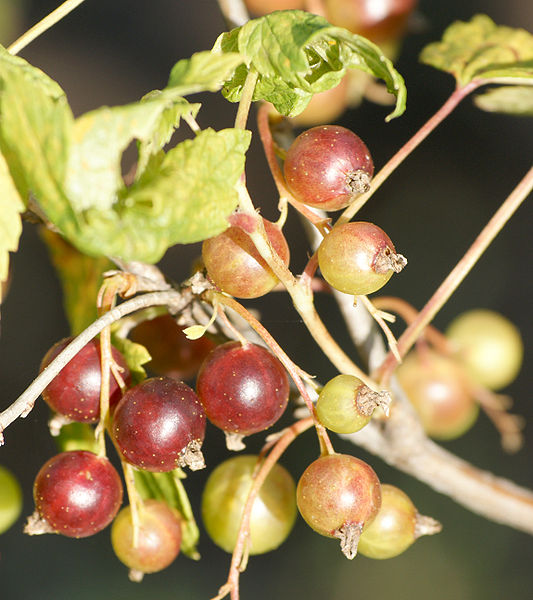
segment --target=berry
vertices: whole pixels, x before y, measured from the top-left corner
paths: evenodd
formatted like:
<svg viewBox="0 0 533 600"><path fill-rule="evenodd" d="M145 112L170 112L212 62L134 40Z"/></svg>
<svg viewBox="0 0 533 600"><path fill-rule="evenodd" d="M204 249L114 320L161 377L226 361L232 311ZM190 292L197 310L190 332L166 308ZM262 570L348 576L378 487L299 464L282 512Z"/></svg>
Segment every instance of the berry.
<svg viewBox="0 0 533 600"><path fill-rule="evenodd" d="M464 433L475 423L479 410L478 405L470 391L470 386L460 366L452 359L439 355L432 351L428 350L424 352L413 352L406 357L396 372L399 382L418 414L423 427L427 434L434 438L442 440L452 439L460 436Z"/></svg>
<svg viewBox="0 0 533 600"><path fill-rule="evenodd" d="M339 433L354 433L369 423L375 408L382 403L387 404L388 394L384 393L374 392L355 376L342 374L329 381L321 390L316 406L317 415L321 424L332 431Z"/></svg>
<svg viewBox="0 0 533 600"><path fill-rule="evenodd" d="M0 465L0 534L8 530L15 522L18 518L22 510L22 491L19 483L13 474L4 466Z"/></svg>
<svg viewBox="0 0 533 600"><path fill-rule="evenodd" d="M111 529L111 541L113 549L120 561L135 572L146 573L154 573L162 570L171 564L178 555L180 550L182 534L179 514L164 502L148 498L139 508L139 526L137 543L134 547L131 507L127 506L120 511L113 523Z"/></svg>
<svg viewBox="0 0 533 600"><path fill-rule="evenodd" d="M363 530L375 517L381 505L381 487L378 477L368 464L350 455L334 454L320 457L308 466L300 478L297 488L297 505L302 516L310 527L322 535L329 537L335 537L341 539L341 549L346 556L351 559L355 557L359 538Z"/></svg>
<svg viewBox="0 0 533 600"><path fill-rule="evenodd" d="M223 291L235 297L248 299L262 296L271 291L279 280L261 256L247 233L237 225L233 225L219 235L204 241L202 247L202 257L209 276L214 283ZM289 264L290 253L286 240L278 226L263 218L267 236L272 246L285 264ZM246 215L233 215L233 223L241 221L245 223Z"/></svg>
<svg viewBox="0 0 533 600"><path fill-rule="evenodd" d="M163 472L187 465L193 469L204 468L204 464L200 449L204 437L206 420L204 411L194 391L184 383L167 377L148 378L127 391L115 410L112 427L112 433L117 446L124 459L138 468L156 472Z"/></svg>
<svg viewBox="0 0 533 600"><path fill-rule="evenodd" d="M122 502L123 489L119 475L107 458L98 456L88 451L74 451L58 454L45 463L37 475L34 485L34 499L37 512L55 532L70 537L84 537L92 535L102 530L114 519ZM28 533L35 533L29 525Z"/></svg>
<svg viewBox="0 0 533 600"><path fill-rule="evenodd" d="M197 392L208 417L213 424L226 432L246 436L268 428L278 420L286 408L289 394L289 382L287 374L281 362L264 347L249 343L244 345L239 342L229 342L214 349L204 361L197 378Z"/></svg>
<svg viewBox="0 0 533 600"><path fill-rule="evenodd" d="M147 365L155 374L171 377L178 380L189 379L195 376L207 354L212 350L215 344L205 335L195 340L188 339L183 332L184 328L178 325L173 317L168 314L164 314L142 322L130 331L131 340L146 347L151 356L151 361Z"/></svg>
<svg viewBox="0 0 533 600"><path fill-rule="evenodd" d="M360 138L350 130L339 126L327 125L312 128L302 133L294 140L287 153L284 165L284 173L287 184L294 197L304 204L326 210L336 210L346 207L358 195L368 190L374 169L372 159L366 146Z"/></svg>
<svg viewBox="0 0 533 600"><path fill-rule="evenodd" d="M422 535L434 534L441 530L440 524L432 518L420 515L409 497L400 489L392 485L382 484L381 488L382 494L382 502L381 507L374 520L363 532L360 539L358 549L361 554L370 558L379 559L385 559L394 557L402 553Z"/></svg>
<svg viewBox="0 0 533 600"><path fill-rule="evenodd" d="M227 552L232 553L235 546L241 521L243 509L253 482L253 473L258 464L258 457L251 455L239 455L223 462L212 472L208 479L202 495L202 518L208 534L217 545ZM249 547L250 554L261 554L277 548L288 536L294 524L296 516L295 485L291 476L280 464L275 464L263 483L255 500L251 511Z"/></svg>
<svg viewBox="0 0 533 600"><path fill-rule="evenodd" d="M376 43L397 38L403 34L406 27L408 18L417 4L417 0L381 0L377 8L375 0L325 0L326 17L333 25L340 26L365 37Z"/></svg>
<svg viewBox="0 0 533 600"><path fill-rule="evenodd" d="M405 265L407 261L402 255L395 254L395 249L393 243L384 231L374 224L365 222L349 222L334 227L324 238L318 249L318 262L323 276L330 285L339 291L353 295L366 295L378 290L388 282L394 272L399 272Z"/></svg>
<svg viewBox="0 0 533 600"><path fill-rule="evenodd" d="M510 384L516 377L521 368L523 357L523 345L519 330L504 316L494 311L479 309L465 312L453 321L446 332L447 337L457 348L458 358L464 368L476 383L494 390L503 388Z"/></svg>
<svg viewBox="0 0 533 600"><path fill-rule="evenodd" d="M95 338L80 350L43 391L42 396L51 409L65 416L72 421L94 423L98 421L100 414L100 392L101 380L100 343ZM70 337L57 342L45 355L41 363L40 371L44 370L51 362L74 338ZM122 355L116 348L112 347L112 358L122 370L121 375L127 386L131 380L130 372ZM109 404L111 411L121 399L121 390L114 377L110 375Z"/></svg>

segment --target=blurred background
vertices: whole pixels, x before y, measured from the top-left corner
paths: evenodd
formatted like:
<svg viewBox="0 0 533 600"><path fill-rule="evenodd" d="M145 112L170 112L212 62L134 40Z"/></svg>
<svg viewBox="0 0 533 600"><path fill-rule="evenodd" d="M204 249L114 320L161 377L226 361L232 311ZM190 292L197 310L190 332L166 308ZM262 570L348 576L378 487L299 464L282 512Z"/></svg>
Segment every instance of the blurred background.
<svg viewBox="0 0 533 600"><path fill-rule="evenodd" d="M241 580L242 599L410 599L529 600L533 595L533 539L528 535L491 523L343 441L335 440L336 450L355 454L371 463L382 481L397 485L410 495L420 511L443 522L443 533L420 541L399 558L378 562L361 557L349 562L340 554L336 542L313 533L300 518L289 540L276 552L252 558ZM532 163L533 150L533 120L481 113L468 98L379 190L360 217L380 225L409 260L409 267L387 285L386 294L401 296L420 308ZM173 63L195 51L208 49L225 26L214 0L118 0L103 2L88 1L20 53L63 86L76 116L95 107L133 102L150 90L164 86ZM203 600L212 597L225 581L231 557L214 546L202 531L200 563L181 557L163 573L147 576L142 584L129 583L126 568L113 556L107 530L89 539L73 540L56 536L28 537L22 534L23 519L33 511L32 484L39 467L57 451L46 427L47 410L41 401L27 419L17 421L5 432L6 444L0 450L0 462L14 471L24 487L24 512L14 527L0 537L0 598L7 600L43 599L120 600L143 598ZM463 438L443 445L475 464L533 489L533 414L530 371L533 349L532 323L531 230L533 212L530 203L519 210L434 322L444 329L454 316L471 307L493 308L508 316L521 330L525 345L525 368L507 391L515 400L515 411L528 417L525 447L516 455L508 456L500 449L499 436L484 416ZM498 23L533 30L533 3L520 0L420 0L416 31L407 37L396 65L408 83L408 103L405 115L387 125L383 120L389 109L367 102L343 115L338 122L354 130L369 146L377 169L438 109L454 88L452 77L420 64L417 57L424 44L439 39L444 28L453 21L485 12ZM0 409L8 406L31 382L48 347L69 333L61 303L59 284L34 226L26 225L18 253L13 258L13 278L10 292L2 308L0 347ZM262 321L299 365L324 381L337 373L316 349L284 294L248 303L262 312ZM58 4L42 0L0 0L0 43L7 46ZM266 217L275 218L277 197L259 143L255 138L247 162L247 176L252 195ZM214 95L206 95L198 120L201 126L231 127L236 107ZM316 439L310 432L294 443L281 461L296 479L317 453ZM191 261L200 253L198 245L171 249L161 263L168 276L179 281L188 275ZM295 271L305 265L307 245L297 219L290 216L286 230ZM318 297L317 306L339 341L351 352L349 340L331 298ZM216 465L227 456L221 435L210 428L204 447L208 466ZM197 515L206 472L192 473L186 483ZM250 451L258 451L263 439L250 440Z"/></svg>

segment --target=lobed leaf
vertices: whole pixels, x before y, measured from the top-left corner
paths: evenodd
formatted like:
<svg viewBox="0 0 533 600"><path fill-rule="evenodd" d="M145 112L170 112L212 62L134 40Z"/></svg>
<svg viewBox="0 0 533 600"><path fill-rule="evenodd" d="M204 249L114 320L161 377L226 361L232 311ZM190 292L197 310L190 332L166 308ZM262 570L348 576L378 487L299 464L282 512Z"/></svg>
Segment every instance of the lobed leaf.
<svg viewBox="0 0 533 600"><path fill-rule="evenodd" d="M459 87L463 87L474 79L507 79L506 83L533 84L533 35L525 30L496 25L487 15L476 15L468 22L458 21L447 28L441 41L430 44L421 52L421 61L438 69L451 73L455 78Z"/></svg>
<svg viewBox="0 0 533 600"><path fill-rule="evenodd" d="M7 280L9 272L9 252L13 252L17 251L20 236L22 232L22 225L20 213L24 210L24 204L9 172L6 161L0 152L0 285Z"/></svg>
<svg viewBox="0 0 533 600"><path fill-rule="evenodd" d="M246 62L237 68L233 76L226 81L223 92L226 98L233 102L239 101L246 76L252 68L259 73L253 99L271 101L278 111L287 116L295 116L302 112L314 94L331 88L338 84L349 67L359 69L384 80L390 93L396 96L396 108L388 119L401 115L405 109L406 90L403 79L378 47L361 36L331 25L324 18L302 11L278 11L251 21L219 37L213 48L213 52L220 54L239 52Z"/></svg>
<svg viewBox="0 0 533 600"><path fill-rule="evenodd" d="M182 59L175 64L171 71L166 91L170 89L181 96L204 91L214 92L220 90L223 84L243 61L243 57L238 52L228 52L222 55L206 51L193 54L190 59Z"/></svg>

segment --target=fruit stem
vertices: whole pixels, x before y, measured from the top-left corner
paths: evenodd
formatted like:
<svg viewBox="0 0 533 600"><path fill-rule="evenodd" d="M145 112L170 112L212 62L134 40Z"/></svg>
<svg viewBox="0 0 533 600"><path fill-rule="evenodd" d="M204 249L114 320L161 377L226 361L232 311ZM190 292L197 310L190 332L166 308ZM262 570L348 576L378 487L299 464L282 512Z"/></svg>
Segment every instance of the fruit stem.
<svg viewBox="0 0 533 600"><path fill-rule="evenodd" d="M421 334L424 329L433 319L438 312L444 305L510 218L533 189L533 165L512 192L496 212L458 263L445 279L417 316L398 339L398 350L403 358ZM390 351L380 369L380 380L385 386L398 363L398 361Z"/></svg>
<svg viewBox="0 0 533 600"><path fill-rule="evenodd" d="M251 65L246 77L241 96L234 126L238 129L245 129L248 116L253 98L254 92L258 78L258 71Z"/></svg>
<svg viewBox="0 0 533 600"><path fill-rule="evenodd" d="M249 534L250 518L254 502L261 487L269 473L287 448L300 434L308 429L313 425L312 417L307 417L288 427L259 467L254 473L252 486L248 494L246 502L243 508L242 516L236 543L233 553L227 583L219 589L219 594L211 600L217 600L230 593L231 600L239 600L239 577L241 570L242 560Z"/></svg>
<svg viewBox="0 0 533 600"><path fill-rule="evenodd" d="M218 0L218 4L221 12L227 24L230 29L235 27L244 25L249 20L249 16L243 0Z"/></svg>
<svg viewBox="0 0 533 600"><path fill-rule="evenodd" d="M455 90L444 104L396 153L375 176L372 180L370 189L356 198L344 211L336 222L336 225L348 222L365 204L394 171L411 153L456 107L464 98L474 90L485 82L481 80L473 80L463 87L455 89Z"/></svg>
<svg viewBox="0 0 533 600"><path fill-rule="evenodd" d="M21 36L6 49L13 55L15 55L35 39L62 19L69 13L82 3L85 0L67 0L32 27Z"/></svg>
<svg viewBox="0 0 533 600"><path fill-rule="evenodd" d="M121 459L121 464L123 471L131 511L132 523L132 540L133 548L137 548L139 541L139 534L140 524L139 511L142 510L143 501L136 487L133 467L128 463L122 460Z"/></svg>

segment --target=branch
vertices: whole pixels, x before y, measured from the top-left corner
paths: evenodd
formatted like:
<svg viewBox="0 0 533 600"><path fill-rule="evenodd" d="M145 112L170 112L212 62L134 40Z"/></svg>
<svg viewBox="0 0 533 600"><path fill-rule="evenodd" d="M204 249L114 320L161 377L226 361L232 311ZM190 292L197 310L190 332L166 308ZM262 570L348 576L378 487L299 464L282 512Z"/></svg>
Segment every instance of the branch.
<svg viewBox="0 0 533 600"><path fill-rule="evenodd" d="M192 300L192 294L174 290L168 290L145 294L124 302L95 321L69 344L41 373L14 403L0 413L0 445L3 445L3 430L19 417L26 417L32 409L36 400L45 388L69 361L91 340L105 328L126 315L146 307L165 305L170 307L172 312L178 312Z"/></svg>

